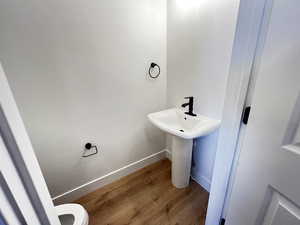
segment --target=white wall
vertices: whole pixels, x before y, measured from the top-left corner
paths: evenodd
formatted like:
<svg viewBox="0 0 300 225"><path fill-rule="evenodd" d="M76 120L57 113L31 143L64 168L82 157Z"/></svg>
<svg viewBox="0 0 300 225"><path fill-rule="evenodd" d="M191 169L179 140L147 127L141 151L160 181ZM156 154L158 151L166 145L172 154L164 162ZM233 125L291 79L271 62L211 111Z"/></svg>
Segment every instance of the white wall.
<svg viewBox="0 0 300 225"><path fill-rule="evenodd" d="M238 10L239 0L168 0L167 45L168 52L167 63L168 74L167 93L168 107L179 106L185 102L184 96L195 96L195 112L212 118L221 119L227 79L229 71L230 62ZM201 138L196 141L193 155L195 164L192 172L195 179L204 186L209 189L212 174L217 142L218 131L208 136Z"/></svg>
<svg viewBox="0 0 300 225"><path fill-rule="evenodd" d="M1 0L0 5L0 58L10 83L35 149L49 188L53 197L159 151L165 147L165 137L145 119L147 114L165 108L166 100L166 0L111 0L107 1L61 0L29 1L11 0ZM81 158L82 146L87 140L99 144L100 154L89 158ZM146 74L149 64L152 60L161 65L162 73L158 80L149 80Z"/></svg>

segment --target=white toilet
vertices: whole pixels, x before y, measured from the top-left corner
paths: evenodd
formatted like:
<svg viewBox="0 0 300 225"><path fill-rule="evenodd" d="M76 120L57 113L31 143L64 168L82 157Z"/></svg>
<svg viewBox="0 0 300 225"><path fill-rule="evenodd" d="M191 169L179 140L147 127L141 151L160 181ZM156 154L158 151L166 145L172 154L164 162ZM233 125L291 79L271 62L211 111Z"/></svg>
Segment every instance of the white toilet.
<svg viewBox="0 0 300 225"><path fill-rule="evenodd" d="M77 204L64 204L56 206L55 205L55 209L57 214L58 215L62 225L88 225L89 219L88 213L87 212L81 205Z"/></svg>

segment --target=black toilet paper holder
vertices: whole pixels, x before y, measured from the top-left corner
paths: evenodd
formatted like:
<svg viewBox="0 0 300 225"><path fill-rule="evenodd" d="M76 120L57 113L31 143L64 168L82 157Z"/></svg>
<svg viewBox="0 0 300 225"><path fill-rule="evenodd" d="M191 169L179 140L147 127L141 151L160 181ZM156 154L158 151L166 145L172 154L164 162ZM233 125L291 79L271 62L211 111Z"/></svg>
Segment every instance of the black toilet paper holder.
<svg viewBox="0 0 300 225"><path fill-rule="evenodd" d="M86 143L84 147L85 149L84 148L84 152L82 156L83 157L89 157L98 153L98 149L96 145L92 145L91 143ZM93 148L95 151L93 153L85 154L87 151L91 151Z"/></svg>

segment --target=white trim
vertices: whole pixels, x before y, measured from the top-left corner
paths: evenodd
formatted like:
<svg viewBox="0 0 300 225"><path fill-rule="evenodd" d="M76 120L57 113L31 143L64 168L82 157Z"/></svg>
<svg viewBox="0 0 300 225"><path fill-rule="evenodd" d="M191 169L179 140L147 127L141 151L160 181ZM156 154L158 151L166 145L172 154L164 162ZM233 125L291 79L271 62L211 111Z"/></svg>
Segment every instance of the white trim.
<svg viewBox="0 0 300 225"><path fill-rule="evenodd" d="M171 162L172 160L172 153L169 149L165 149L166 153L166 158L168 158Z"/></svg>
<svg viewBox="0 0 300 225"><path fill-rule="evenodd" d="M264 48L267 35L269 28L269 24L271 16L273 5L273 0L265 0L262 2L261 9L263 12L261 18L256 47L252 66L251 71L249 83L246 97L245 104L247 106L252 106L252 100L255 90L256 78L257 80L259 66L261 62L261 58ZM232 189L235 181L236 172L241 151L247 126L242 124L240 128L240 132L237 141L234 160L233 159L232 167L227 189L226 198L224 204L222 215L224 219L227 215L228 210L230 206L230 202L232 193Z"/></svg>
<svg viewBox="0 0 300 225"><path fill-rule="evenodd" d="M192 176L191 177L192 179L202 187L208 192L210 192L211 183L210 179L202 175L200 175L200 176L196 178Z"/></svg>
<svg viewBox="0 0 300 225"><path fill-rule="evenodd" d="M1 139L7 143L3 144L8 147L8 143L11 148L12 139L15 142L13 146L15 150L13 154L11 150L10 160L12 160L11 164L16 164L12 156L16 157L16 151L18 154L19 159L24 165L22 166L28 170L22 174L18 172L18 176L9 176L7 180L12 181L17 178L24 179L21 185L14 185L14 189L20 189L14 193L16 201L20 200L20 205L24 208L34 207L40 202L44 212L45 210L45 215L40 214L35 208L36 216L40 219L44 216L45 220L40 222L44 224L59 225L61 224L56 213L46 184L29 138L12 93L11 91L3 69L0 62L0 102L7 124L7 128L3 127L6 135L8 132L14 136L9 140L7 135ZM21 192L22 184L26 191L27 194L30 199L31 205L28 204L20 198L16 197ZM28 224L39 224L34 221L32 216L28 212L23 216L28 218ZM19 164L15 165L11 165L16 169L21 168ZM34 187L29 187L29 183ZM25 178L28 183L24 182ZM4 149L4 147L0 147L0 149Z"/></svg>
<svg viewBox="0 0 300 225"><path fill-rule="evenodd" d="M156 162L164 158L166 158L167 150L165 149L157 153L151 155L135 162L125 166L117 170L111 172L105 175L95 179L82 185L64 193L53 198L53 200L56 205L74 201L75 200L95 190L115 181L136 171L146 166Z"/></svg>
<svg viewBox="0 0 300 225"><path fill-rule="evenodd" d="M218 146L215 161L208 208L206 220L206 225L214 225L219 224L222 214L227 192L229 178L232 171L231 170L234 160L237 142L240 129L240 122L241 116L245 102L250 78L258 41L260 29L264 11L265 4L265 0L240 0L240 5L235 38L232 55L232 59L229 74L223 113L222 123L218 142Z"/></svg>
<svg viewBox="0 0 300 225"><path fill-rule="evenodd" d="M0 224L10 224L19 225L26 224L24 217L16 203L14 197L10 198L13 194L9 193L11 196L7 197L8 193L6 192L8 191L3 189L3 184L7 185L6 181L4 180L2 172L0 172L0 177L3 179L0 179L0 200L1 204L0 211ZM13 201L13 205L11 201L11 199ZM6 188L9 189L9 187ZM30 203L29 204L31 207Z"/></svg>

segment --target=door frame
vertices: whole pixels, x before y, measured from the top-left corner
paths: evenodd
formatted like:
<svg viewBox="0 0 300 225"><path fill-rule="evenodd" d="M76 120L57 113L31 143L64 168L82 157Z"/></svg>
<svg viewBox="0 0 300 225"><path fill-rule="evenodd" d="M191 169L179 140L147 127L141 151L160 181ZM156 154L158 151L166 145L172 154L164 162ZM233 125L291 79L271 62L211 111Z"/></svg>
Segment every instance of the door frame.
<svg viewBox="0 0 300 225"><path fill-rule="evenodd" d="M22 210L32 206L31 214L36 216L41 224L54 225L60 225L60 223L47 187L28 135L14 99L0 62L0 130L1 152L7 156L7 165L17 172L13 176L10 171L3 167L3 171L6 179L7 187L9 187L13 200L18 203L18 207ZM23 192L24 199L29 199L26 206L26 202L21 200L19 193ZM27 217L27 224L30 224L30 219L26 213L23 213L23 217ZM18 181L19 185L13 185L14 181ZM5 217L4 212L2 212L3 216Z"/></svg>
<svg viewBox="0 0 300 225"><path fill-rule="evenodd" d="M252 74L255 70L255 62L256 58L259 53L258 49L259 39L263 24L262 24L265 12L265 8L268 0L240 0L240 4L237 21L235 37L232 52L231 64L228 77L226 93L222 118L222 122L219 133L218 145L215 160L208 207L206 218L206 225L215 225L219 224L224 215L223 213L228 205L226 202L227 198L230 193L230 180L234 178L235 170L235 166L237 162L239 149L238 143L241 130L241 119L244 108L247 102L247 95L253 91L253 82L250 82L253 77Z"/></svg>

